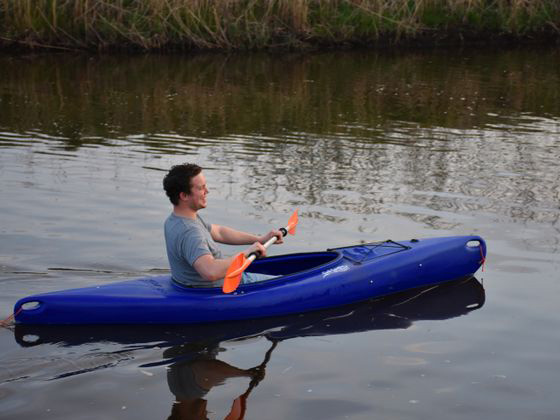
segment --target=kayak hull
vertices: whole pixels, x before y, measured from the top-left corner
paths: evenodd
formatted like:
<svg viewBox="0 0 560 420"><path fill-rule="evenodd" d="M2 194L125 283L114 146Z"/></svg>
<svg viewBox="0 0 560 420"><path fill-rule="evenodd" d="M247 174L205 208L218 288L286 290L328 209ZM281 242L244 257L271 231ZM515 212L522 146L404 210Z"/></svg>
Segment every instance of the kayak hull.
<svg viewBox="0 0 560 420"><path fill-rule="evenodd" d="M322 252L282 255L255 261L250 267L251 271L276 275L274 279L252 284L242 284L232 294L223 294L220 288L189 288L179 285L168 276L150 277L97 286L34 295L18 300L14 309L16 323L23 324L194 324L259 318L299 313L340 306L396 293L415 288L438 284L472 275L479 269L486 255L486 243L479 236L460 236L395 242L391 241L333 249Z"/></svg>
<svg viewBox="0 0 560 420"><path fill-rule="evenodd" d="M274 341L284 341L290 338L347 334L377 330L408 329L417 321L439 321L466 315L483 307L485 300L485 292L481 283L474 276L466 279L444 283L440 285L414 289L377 299L305 313L255 319L248 322L244 320L200 324L104 325L61 325L45 325L15 324L14 329L14 338L21 347L30 347L50 343L59 346L77 346L94 343L111 343L129 346L133 345L137 348L151 348L156 346L160 348L175 347L196 349L216 345L222 342L262 336ZM185 343L198 343L202 346L184 346Z"/></svg>

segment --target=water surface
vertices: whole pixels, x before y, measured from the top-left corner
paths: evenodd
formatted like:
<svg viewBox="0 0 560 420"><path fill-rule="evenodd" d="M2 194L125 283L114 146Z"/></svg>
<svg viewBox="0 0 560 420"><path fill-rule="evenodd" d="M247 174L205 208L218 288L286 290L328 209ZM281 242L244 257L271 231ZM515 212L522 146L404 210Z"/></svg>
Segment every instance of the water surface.
<svg viewBox="0 0 560 420"><path fill-rule="evenodd" d="M415 419L436 418L553 419L560 415L555 393L558 386L558 317L560 250L560 188L558 164L560 157L560 54L556 50L352 52L299 55L96 56L66 55L0 56L0 316L8 317L16 300L33 293L105 283L168 271L161 225L171 209L160 184L169 166L189 160L205 167L210 188L209 207L203 211L209 221L257 233L284 224L294 208L300 208L299 234L271 250L273 254L315 250L377 240L478 233L488 241L489 253L485 269L475 280L328 312L255 323L233 323L208 328L0 329L0 408L3 418L183 418L196 408L185 403L192 388L177 380L196 372L215 383L197 407L213 419L225 418L236 398L247 392L245 418L294 419ZM242 371L261 365L265 361L264 375Z"/></svg>

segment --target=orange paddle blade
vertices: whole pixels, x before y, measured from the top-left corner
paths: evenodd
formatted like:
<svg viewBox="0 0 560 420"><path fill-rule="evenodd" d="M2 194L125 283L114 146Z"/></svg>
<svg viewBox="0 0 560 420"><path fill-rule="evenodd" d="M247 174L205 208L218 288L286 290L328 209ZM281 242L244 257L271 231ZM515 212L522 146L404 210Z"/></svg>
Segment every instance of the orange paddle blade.
<svg viewBox="0 0 560 420"><path fill-rule="evenodd" d="M243 418L242 416L243 414L242 403L240 397L239 397L234 400L230 411L224 420L239 420Z"/></svg>
<svg viewBox="0 0 560 420"><path fill-rule="evenodd" d="M233 403L230 411L224 420L243 420L245 416L246 410L246 403L247 395L243 394L235 399Z"/></svg>
<svg viewBox="0 0 560 420"><path fill-rule="evenodd" d="M246 260L244 253L239 253L234 259L230 265L226 273L224 280L223 288L222 289L224 293L230 293L234 291L238 286L241 280L242 272L244 271Z"/></svg>
<svg viewBox="0 0 560 420"><path fill-rule="evenodd" d="M298 223L298 210L296 209L290 218L288 224L287 229L289 234L294 235L295 235L296 231L296 227Z"/></svg>

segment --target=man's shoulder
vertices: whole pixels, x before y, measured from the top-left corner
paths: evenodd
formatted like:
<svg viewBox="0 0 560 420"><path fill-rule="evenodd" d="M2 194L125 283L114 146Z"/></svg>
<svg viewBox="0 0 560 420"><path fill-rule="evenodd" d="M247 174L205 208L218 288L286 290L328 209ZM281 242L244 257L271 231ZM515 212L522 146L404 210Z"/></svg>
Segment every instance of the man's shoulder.
<svg viewBox="0 0 560 420"><path fill-rule="evenodd" d="M186 219L171 213L165 221L164 226L165 230L171 233L176 233L188 231L192 228L190 223Z"/></svg>
<svg viewBox="0 0 560 420"><path fill-rule="evenodd" d="M171 213L166 220L164 224L165 230L176 234L183 233L192 233L207 229L207 223L202 220L198 217L198 219L191 219L179 216L173 213Z"/></svg>
<svg viewBox="0 0 560 420"><path fill-rule="evenodd" d="M166 228L173 227L177 225L182 224L182 218L174 214L175 213L170 213L168 217L166 219L164 223L164 225Z"/></svg>

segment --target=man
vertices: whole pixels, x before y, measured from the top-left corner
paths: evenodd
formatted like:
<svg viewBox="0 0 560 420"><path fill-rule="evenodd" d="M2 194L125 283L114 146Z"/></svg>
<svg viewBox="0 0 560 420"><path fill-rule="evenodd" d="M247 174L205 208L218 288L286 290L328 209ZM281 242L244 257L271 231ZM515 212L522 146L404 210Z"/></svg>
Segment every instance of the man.
<svg viewBox="0 0 560 420"><path fill-rule="evenodd" d="M282 243L282 233L278 230L273 230L264 236L259 236L235 230L229 227L206 223L198 214L199 210L206 208L208 191L205 177L200 166L193 164L180 164L172 167L163 180L164 189L173 206L173 211L167 219L164 226L166 245L169 262L173 279L182 285L194 287L214 287L221 286L227 271L234 257L224 258L215 242L232 245L251 245L244 252L247 257L251 252L257 252L262 256L266 256L266 250L263 244L275 235L278 239L276 243ZM245 283L263 280L266 276L250 275L245 273L241 282Z"/></svg>

